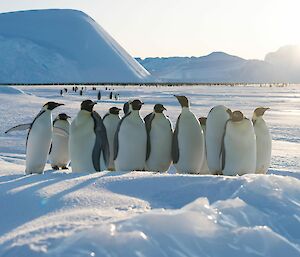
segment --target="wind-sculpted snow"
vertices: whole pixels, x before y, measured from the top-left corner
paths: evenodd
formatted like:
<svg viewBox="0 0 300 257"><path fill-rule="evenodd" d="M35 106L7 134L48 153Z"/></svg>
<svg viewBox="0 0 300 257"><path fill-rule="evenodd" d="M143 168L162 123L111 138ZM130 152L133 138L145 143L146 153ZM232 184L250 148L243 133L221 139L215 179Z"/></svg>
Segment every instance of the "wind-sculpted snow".
<svg viewBox="0 0 300 257"><path fill-rule="evenodd" d="M190 98L193 112L198 116L205 116L213 105L224 104L234 110L239 108L250 118L255 107L260 106L272 107L265 117L272 132L273 138L273 154L271 167L267 175L247 175L239 177L188 175L175 175L173 165L168 174L160 174L149 172L105 172L93 174L74 174L67 172L53 172L48 164L44 175L24 175L26 132L18 132L8 135L2 133L15 124L30 122L45 102L53 100L67 104L53 113L64 112L74 117L78 111L81 100L89 98L95 100L98 93L88 88L83 97L70 92L61 97L58 92L63 87L23 87L0 87L0 116L2 120L0 124L0 199L1 206L0 217L0 257L31 256L71 257L82 256L172 256L176 257L187 256L246 256L295 257L300 255L300 198L299 113L300 105L296 99L300 94L300 89L294 86L283 88L262 88L258 86L244 87L211 87L207 86L195 87L114 87L114 92L120 93L121 100L108 100L109 91L103 87L98 86L102 93L102 100L96 105L96 109L102 116L112 105L121 107L128 98L141 98L145 104L142 110L142 117L150 112L154 104L160 102L167 108L167 113L174 123L181 109L172 94L185 94Z"/></svg>
<svg viewBox="0 0 300 257"><path fill-rule="evenodd" d="M0 184L1 201L6 207L0 215L2 225L0 241L1 247L0 256L80 256L94 254L90 256L225 256L281 256L285 253L289 256L298 256L300 252L299 245L300 180L294 178L271 175L252 175L231 178L229 177L166 175L147 173L104 173L89 175L85 174L81 175L65 174L47 172L41 176L13 176Z"/></svg>

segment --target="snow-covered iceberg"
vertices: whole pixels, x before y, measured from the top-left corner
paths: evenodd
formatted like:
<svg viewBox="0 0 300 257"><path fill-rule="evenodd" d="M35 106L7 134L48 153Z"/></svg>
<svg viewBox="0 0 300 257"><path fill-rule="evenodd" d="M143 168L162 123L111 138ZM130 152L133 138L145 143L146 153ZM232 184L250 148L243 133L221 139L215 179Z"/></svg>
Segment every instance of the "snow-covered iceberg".
<svg viewBox="0 0 300 257"><path fill-rule="evenodd" d="M63 83L83 82L87 83L102 82L144 82L150 79L150 74L117 43L107 32L90 17L82 12L73 10L55 9L49 10L39 10L15 12L0 14L0 83Z"/></svg>

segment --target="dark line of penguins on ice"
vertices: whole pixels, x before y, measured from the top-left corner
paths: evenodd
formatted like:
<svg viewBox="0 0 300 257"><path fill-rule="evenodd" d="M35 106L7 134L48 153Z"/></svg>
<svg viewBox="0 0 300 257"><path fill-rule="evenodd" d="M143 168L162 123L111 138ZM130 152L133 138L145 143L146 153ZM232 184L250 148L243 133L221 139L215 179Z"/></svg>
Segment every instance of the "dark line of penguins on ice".
<svg viewBox="0 0 300 257"><path fill-rule="evenodd" d="M100 166L100 158L101 152L104 152L103 156L107 169L109 160L109 145L105 127L102 122L110 115L119 115L120 108L114 107L110 108L108 113L101 119L100 115L97 112L93 111L93 106L97 103L90 100L84 100L81 105L81 109L90 112L94 123L94 129L96 136L95 144L93 148L93 165L96 172L103 170ZM125 103L123 109L125 116L120 121L117 128L114 139L114 160L116 160L118 153L118 134L123 121L134 111L139 111L143 103L137 99ZM145 161L147 161L149 157L151 149L150 142L151 141L150 137L151 125L156 113L162 113L166 108L160 104L156 104L154 107L154 112L151 113L144 118L147 136L146 153L146 157ZM171 150L172 160L175 165L178 162L180 154L180 147L178 144L178 127L181 115L178 116L174 133L173 132L171 122L168 118L170 124L170 128L172 135L172 146ZM225 107L225 109L229 116L226 120L223 135L221 148L219 154L222 155L222 149L225 153L224 144L224 135L226 131L226 126L229 120L237 122L243 120L244 118L243 114L239 111L231 112L231 110ZM31 124L22 124L6 131L6 133L15 130L20 130L29 129L27 140L34 122L46 111L42 110L35 118ZM188 99L184 96L175 96L183 108L189 108ZM63 113L60 113L53 122L53 127L58 120L66 120L71 117ZM222 170L224 167L224 157L223 160L221 155L220 157L222 161L222 167L217 170L213 170L209 168L211 174L222 174ZM268 108L259 107L253 113L261 117ZM53 102L49 102L44 105L51 110L63 104L59 104ZM198 122L204 127L206 126L206 117L200 117ZM202 173L199 171L181 171L177 169L180 173ZM68 167L69 161L60 167L64 169ZM59 169L59 165L52 165L53 169ZM51 155L52 147L52 143L49 152ZM72 90L76 92L75 86ZM255 124L255 120L252 120L253 124ZM114 170L113 166L110 170ZM164 171L169 170L169 167L165 170ZM72 161L72 154L71 156L71 163ZM215 107L208 113L210 113ZM34 171L29 173L35 173ZM143 166L143 170L145 170Z"/></svg>

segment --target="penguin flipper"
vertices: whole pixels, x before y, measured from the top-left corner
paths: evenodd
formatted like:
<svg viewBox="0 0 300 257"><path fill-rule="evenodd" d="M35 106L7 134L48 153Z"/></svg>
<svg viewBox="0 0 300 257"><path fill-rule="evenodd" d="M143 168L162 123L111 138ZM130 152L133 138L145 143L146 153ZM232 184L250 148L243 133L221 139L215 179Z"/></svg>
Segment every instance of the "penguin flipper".
<svg viewBox="0 0 300 257"><path fill-rule="evenodd" d="M223 171L225 167L225 156L226 158L225 145L224 140L226 132L227 124L229 120L228 120L225 125L224 133L223 134L222 139L222 143L219 158L220 158L221 170Z"/></svg>
<svg viewBox="0 0 300 257"><path fill-rule="evenodd" d="M111 154L109 148L109 144L108 140L107 133L106 129L103 123L103 118L100 123L101 128L100 132L101 136L101 148L106 167L108 167L109 163L110 155Z"/></svg>
<svg viewBox="0 0 300 257"><path fill-rule="evenodd" d="M126 117L127 113L128 115L129 109L129 102L125 102L127 103L124 103L123 107L123 111Z"/></svg>
<svg viewBox="0 0 300 257"><path fill-rule="evenodd" d="M147 148L146 155L146 161L147 161L150 155L151 149L150 133L151 129L152 122L155 116L155 114L153 113L151 113L147 115L144 119L147 135L147 146L146 150Z"/></svg>
<svg viewBox="0 0 300 257"><path fill-rule="evenodd" d="M56 127L53 127L53 133L64 137L68 137L69 136L69 132L64 129Z"/></svg>
<svg viewBox="0 0 300 257"><path fill-rule="evenodd" d="M92 157L93 165L96 172L100 171L100 158L102 146L101 137L101 124L102 120L100 116L97 112L93 111L91 115L94 121L94 130L96 137L95 143L93 148Z"/></svg>
<svg viewBox="0 0 300 257"><path fill-rule="evenodd" d="M6 131L5 130L5 134L15 131L23 131L31 128L32 124L33 123L30 123L26 124L22 124L15 126L11 128Z"/></svg>
<svg viewBox="0 0 300 257"><path fill-rule="evenodd" d="M180 118L181 115L179 115L179 116L176 123L176 127L173 135L172 142L172 155L173 163L176 164L178 162L179 158L179 149L178 138L178 134Z"/></svg>
<svg viewBox="0 0 300 257"><path fill-rule="evenodd" d="M51 141L50 150L49 148L49 153L48 153L50 156L52 149L53 145Z"/></svg>

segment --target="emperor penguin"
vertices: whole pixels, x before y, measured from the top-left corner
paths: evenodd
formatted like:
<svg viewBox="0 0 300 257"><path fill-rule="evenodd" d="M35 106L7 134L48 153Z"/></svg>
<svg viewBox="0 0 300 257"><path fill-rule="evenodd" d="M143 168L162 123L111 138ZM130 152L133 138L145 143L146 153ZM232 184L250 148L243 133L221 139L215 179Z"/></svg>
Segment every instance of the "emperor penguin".
<svg viewBox="0 0 300 257"><path fill-rule="evenodd" d="M162 112L167 109L161 104L156 104L154 107L154 111L146 116L144 119L146 127L147 135L147 142L146 165L146 170L151 171L160 172L164 172L168 171L172 161L171 151L172 149L172 141L173 131L172 124L169 118Z"/></svg>
<svg viewBox="0 0 300 257"><path fill-rule="evenodd" d="M256 108L253 114L252 120L256 137L256 148L257 152L256 167L256 173L262 174L266 174L270 165L271 160L272 142L272 138L267 125L266 124L265 120L263 118L264 112L270 109L268 108L258 107L260 108Z"/></svg>
<svg viewBox="0 0 300 257"><path fill-rule="evenodd" d="M10 129L4 133L7 133L13 131L29 129L27 136L26 145L26 166L25 173L28 174L34 174L32 173L42 174L44 170L46 164L51 142L52 134L53 130L52 123L52 110L64 104L57 103L52 101L47 103L43 106L41 110L34 119L32 123L19 125Z"/></svg>
<svg viewBox="0 0 300 257"><path fill-rule="evenodd" d="M206 124L206 136L205 134L206 144L207 164L211 174L216 175L221 174L222 170L222 166L220 156L223 138L226 123L230 118L230 109L222 105L219 105L212 108L209 113L207 117Z"/></svg>
<svg viewBox="0 0 300 257"><path fill-rule="evenodd" d="M210 173L207 163L206 145L206 143L204 143L205 147L204 155L204 159L203 164L201 168L201 174L210 174ZM206 135L206 122L207 118L205 117L200 117L199 120L201 126L203 130L204 135L204 139Z"/></svg>
<svg viewBox="0 0 300 257"><path fill-rule="evenodd" d="M235 111L231 114L231 118L227 122L225 128L222 151L222 157L223 175L236 175L251 174L255 173L256 167L256 138L254 128L251 121L244 117L243 113L239 111Z"/></svg>
<svg viewBox="0 0 300 257"><path fill-rule="evenodd" d="M53 124L53 129L52 140L49 153L49 160L53 169L58 170L59 168L66 169L70 162L69 145L69 134L70 122L67 120L71 117L64 113L61 113L54 119Z"/></svg>
<svg viewBox="0 0 300 257"><path fill-rule="evenodd" d="M172 154L173 162L178 173L184 173L195 173L193 174L201 173L201 168L203 164L204 158L205 149L204 140L204 136L202 128L198 120L193 113L189 110L189 103L188 99L184 96L179 96L175 95L175 96L181 105L182 109L181 113L178 118L176 123L176 127L174 132L172 146Z"/></svg>
<svg viewBox="0 0 300 257"><path fill-rule="evenodd" d="M81 103L81 109L75 118L72 122L70 128L70 134L69 145L71 161L72 172L78 173L79 172L87 172L91 173L106 170L108 165L109 159L109 148L106 130L102 120L99 114L95 111L93 111L93 107L97 103L90 100L86 100Z"/></svg>
<svg viewBox="0 0 300 257"><path fill-rule="evenodd" d="M114 156L115 166L116 170L121 171L125 171L144 170L145 166L146 157L147 135L144 121L141 117L139 112L141 108L144 103L137 99L130 102L131 110L123 117L119 123L114 139Z"/></svg>
<svg viewBox="0 0 300 257"><path fill-rule="evenodd" d="M103 123L106 129L109 146L110 156L109 161L108 170L112 171L115 170L114 159L114 136L116 132L118 125L121 119L120 118L119 113L121 109L116 107L111 107L113 108L110 108L108 113L103 117Z"/></svg>

